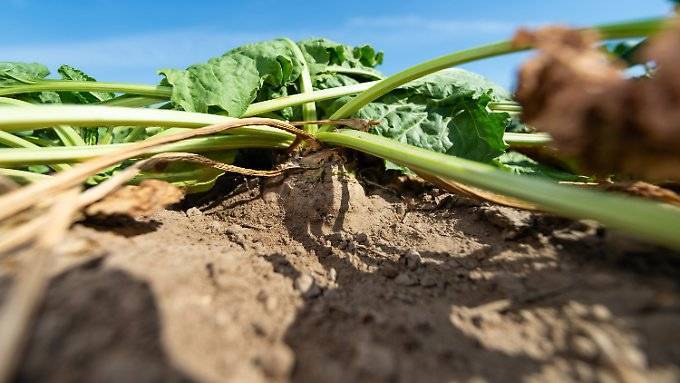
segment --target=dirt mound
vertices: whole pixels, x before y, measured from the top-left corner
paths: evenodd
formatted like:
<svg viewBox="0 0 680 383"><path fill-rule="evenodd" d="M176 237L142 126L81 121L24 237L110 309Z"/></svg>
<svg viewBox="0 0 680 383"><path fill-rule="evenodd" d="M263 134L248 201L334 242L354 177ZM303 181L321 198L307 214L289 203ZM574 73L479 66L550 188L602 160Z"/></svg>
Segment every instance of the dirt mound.
<svg viewBox="0 0 680 383"><path fill-rule="evenodd" d="M182 211L163 211L145 222L78 225L70 234L70 242L89 244L75 249L52 283L16 380L26 381L97 380L243 382L316 381L437 382L460 381L677 381L680 377L680 300L677 283L680 267L677 255L620 238L592 223L569 221L475 202L432 189L404 198L386 188L360 183L332 150L307 158L305 165L322 164L318 169L260 182L246 182L222 198Z"/></svg>

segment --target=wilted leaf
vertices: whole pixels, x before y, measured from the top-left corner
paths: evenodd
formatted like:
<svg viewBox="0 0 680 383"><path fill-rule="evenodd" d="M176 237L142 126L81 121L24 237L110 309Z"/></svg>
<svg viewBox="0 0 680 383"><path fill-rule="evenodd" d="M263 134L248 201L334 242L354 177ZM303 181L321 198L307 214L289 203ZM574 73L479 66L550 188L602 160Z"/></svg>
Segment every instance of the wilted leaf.
<svg viewBox="0 0 680 383"><path fill-rule="evenodd" d="M642 181L638 181L634 182L622 182L606 185L604 189L611 191L616 191L639 197L655 200L661 202L672 204L680 206L680 195L671 190Z"/></svg>
<svg viewBox="0 0 680 383"><path fill-rule="evenodd" d="M178 202L183 198L183 194L180 189L166 182L157 180L147 180L138 185L130 185L124 186L119 189L105 198L87 207L85 211L87 215L92 216L102 215L103 216L122 215L134 218L149 216L155 212L167 206Z"/></svg>

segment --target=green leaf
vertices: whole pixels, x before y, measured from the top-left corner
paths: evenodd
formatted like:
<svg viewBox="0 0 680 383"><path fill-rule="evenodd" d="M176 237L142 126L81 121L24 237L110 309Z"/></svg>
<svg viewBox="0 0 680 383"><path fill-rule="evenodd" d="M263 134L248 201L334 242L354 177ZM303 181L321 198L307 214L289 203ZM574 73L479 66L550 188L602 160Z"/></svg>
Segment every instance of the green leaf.
<svg viewBox="0 0 680 383"><path fill-rule="evenodd" d="M48 166L44 165L32 165L27 167L26 166L26 170L33 173L44 174L48 174L51 170Z"/></svg>
<svg viewBox="0 0 680 383"><path fill-rule="evenodd" d="M352 85L359 83L359 81L349 76L343 74L333 73L320 73L313 77L313 81L315 89L320 90L337 87Z"/></svg>
<svg viewBox="0 0 680 383"><path fill-rule="evenodd" d="M260 78L254 60L241 55L232 56L209 60L208 63L190 66L187 70L179 70L167 69L159 71L165 78L161 84L173 86L171 101L185 111L207 113L211 107L217 107L227 112L229 116L237 117L243 114L250 103L254 100L260 85Z"/></svg>
<svg viewBox="0 0 680 383"><path fill-rule="evenodd" d="M162 84L173 86L172 101L186 111L209 112L216 109L225 111L230 116L239 117L256 98L264 84L269 88L279 89L296 81L301 72L301 63L295 59L287 43L281 40L273 40L239 47L218 58L210 59L207 63L193 65L185 70L164 69L158 72L165 77Z"/></svg>
<svg viewBox="0 0 680 383"><path fill-rule="evenodd" d="M108 100L114 98L115 94L111 92L60 92L59 94L63 103L74 104L89 104ZM95 79L76 68L67 65L63 65L58 68L58 72L64 80L81 81L96 81Z"/></svg>
<svg viewBox="0 0 680 383"><path fill-rule="evenodd" d="M513 151L508 151L494 160L495 164L501 169L516 174L533 176L558 181L576 181L585 182L589 180L589 177L574 174L542 164L521 153Z"/></svg>
<svg viewBox="0 0 680 383"><path fill-rule="evenodd" d="M296 59L289 44L283 39L278 39L258 43L245 45L234 49L224 56L237 55L242 55L251 58L256 62L256 66L260 76L264 84L275 87L280 87L296 82L301 73L302 67L300 61Z"/></svg>
<svg viewBox="0 0 680 383"><path fill-rule="evenodd" d="M210 59L207 63L195 64L185 70L163 69L158 72L163 78L161 85L168 85L173 87L171 99L177 108L187 111L208 113L222 111L233 117L240 117L252 102L274 99L298 92L298 81L303 69L303 64L295 55L289 43L282 39L276 39L242 46L232 50L219 57ZM369 46L353 47L322 39L299 41L298 46L309 66L312 77L313 86L318 89L317 74L324 74L326 81L334 76L350 79L350 76L373 78L382 76L372 68L382 62L382 54ZM280 112L281 118L294 118L299 114L291 108ZM348 73L335 73L346 69Z"/></svg>
<svg viewBox="0 0 680 383"><path fill-rule="evenodd" d="M381 64L383 60L383 52L378 52L372 47L367 45L355 47L339 43L326 39L309 39L298 42L298 45L303 53L313 75L320 73L328 72L330 67L336 67L358 69L366 73L364 75L383 77L380 73L373 69L376 66ZM355 72L359 74L362 72Z"/></svg>
<svg viewBox="0 0 680 383"><path fill-rule="evenodd" d="M408 83L362 108L355 117L377 120L381 123L373 129L374 133L408 144L438 152L483 162L489 162L504 152L506 146L503 140L503 134L509 119L508 113L490 113L485 106L490 102L510 99L506 90L480 76L460 69L452 69L439 72ZM321 103L321 109L329 116L351 98L347 97L328 104ZM387 168L393 168L390 163Z"/></svg>
<svg viewBox="0 0 680 383"><path fill-rule="evenodd" d="M67 104L91 104L96 103L114 98L115 94L111 92L59 92L59 97L61 102ZM90 81L94 82L97 80L78 69L67 65L63 65L58 68L58 72L61 76L63 80L76 81ZM109 130L95 127L85 127L79 129L79 133L87 145L94 145L100 142L100 137L106 137Z"/></svg>
<svg viewBox="0 0 680 383"><path fill-rule="evenodd" d="M31 93L19 94L14 96L16 99L34 104L57 104L61 103L61 99L58 93L50 91L44 91L42 92Z"/></svg>
<svg viewBox="0 0 680 383"><path fill-rule="evenodd" d="M5 62L0 62L0 87L8 87L20 85L33 84L46 78L50 73L49 69L44 65L37 63ZM18 95L14 98L24 101L33 103L46 104L59 103L60 101L58 94L54 92L37 92Z"/></svg>
<svg viewBox="0 0 680 383"><path fill-rule="evenodd" d="M37 81L45 79L50 73L49 69L44 65L37 63L4 62L0 62L0 87L6 87L18 85L32 84Z"/></svg>

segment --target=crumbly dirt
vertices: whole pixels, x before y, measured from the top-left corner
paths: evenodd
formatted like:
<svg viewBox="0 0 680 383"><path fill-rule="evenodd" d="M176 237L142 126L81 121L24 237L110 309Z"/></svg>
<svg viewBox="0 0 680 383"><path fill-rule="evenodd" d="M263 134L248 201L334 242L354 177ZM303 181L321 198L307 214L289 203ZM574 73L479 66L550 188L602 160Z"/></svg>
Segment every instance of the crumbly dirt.
<svg viewBox="0 0 680 383"><path fill-rule="evenodd" d="M655 181L680 180L680 71L676 62L680 59L680 24L676 20L671 26L651 39L638 59L642 62L655 62L655 68L651 77L627 78L622 64L614 61L595 44L599 39L596 33L551 26L532 32L520 29L513 42L521 47L530 44L538 49L538 54L523 64L519 72L516 97L522 106L522 121L538 130L550 133L562 156L572 157L582 173L599 175L605 178L612 174L632 179L643 179Z"/></svg>
<svg viewBox="0 0 680 383"><path fill-rule="evenodd" d="M70 231L67 246L31 332L16 379L23 382L351 382L432 382L535 381L672 382L680 380L680 258L678 254L632 241L589 222L578 222L476 202L433 189L407 193L371 183L360 183L331 152L309 157L307 161L328 160L322 168L264 181L250 180L228 194L184 210L163 210L145 221L87 221ZM0 299L11 282L11 273L21 259L5 259L1 265L5 277L0 279Z"/></svg>

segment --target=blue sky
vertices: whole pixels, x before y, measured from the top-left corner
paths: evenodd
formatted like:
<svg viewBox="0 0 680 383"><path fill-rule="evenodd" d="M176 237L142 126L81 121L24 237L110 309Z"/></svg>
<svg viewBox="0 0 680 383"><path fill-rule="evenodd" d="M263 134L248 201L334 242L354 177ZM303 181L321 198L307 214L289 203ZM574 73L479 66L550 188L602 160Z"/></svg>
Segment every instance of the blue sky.
<svg viewBox="0 0 680 383"><path fill-rule="evenodd" d="M518 26L535 26L551 23L563 23L578 26L663 15L669 12L670 6L667 0L632 0L458 1L401 1L395 0L289 1L193 1L91 0L87 1L53 0L0 0L0 61L35 61L44 63L53 69L64 63L77 66L102 81L158 83L157 68L184 68L190 64L207 60L241 44L282 36L294 38L323 37L354 45L368 43L385 52L385 64L379 69L389 74L428 59L460 49L508 38ZM507 87L512 87L514 72L526 53L469 64L464 67L482 74Z"/></svg>

